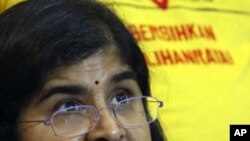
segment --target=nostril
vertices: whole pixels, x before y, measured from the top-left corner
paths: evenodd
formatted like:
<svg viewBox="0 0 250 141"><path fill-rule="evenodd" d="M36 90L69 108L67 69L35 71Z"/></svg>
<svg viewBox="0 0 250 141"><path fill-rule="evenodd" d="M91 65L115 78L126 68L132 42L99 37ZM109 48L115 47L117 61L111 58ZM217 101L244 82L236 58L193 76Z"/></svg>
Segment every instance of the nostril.
<svg viewBox="0 0 250 141"><path fill-rule="evenodd" d="M101 138L96 140L94 141L108 141L108 140L104 138Z"/></svg>

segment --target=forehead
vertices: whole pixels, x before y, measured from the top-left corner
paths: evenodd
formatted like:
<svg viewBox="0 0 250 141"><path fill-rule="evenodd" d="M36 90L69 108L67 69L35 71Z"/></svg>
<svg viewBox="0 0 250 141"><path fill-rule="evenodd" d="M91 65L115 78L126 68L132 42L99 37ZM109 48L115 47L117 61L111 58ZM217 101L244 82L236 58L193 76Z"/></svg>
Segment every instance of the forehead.
<svg viewBox="0 0 250 141"><path fill-rule="evenodd" d="M61 88L65 89L66 88L70 88L70 90L78 90L73 93L81 93L90 94L94 93L94 94L106 92L113 88L114 86L126 84L128 86L132 88L137 87L136 77L135 73L131 70L129 66L123 62L114 50L110 49L99 51L89 56L88 58L84 59L78 63L68 66L64 66L56 69L56 71L50 76L42 87L39 96L42 100L50 96L50 92L55 89L55 90L59 90L56 88ZM98 81L98 86L97 84Z"/></svg>
<svg viewBox="0 0 250 141"><path fill-rule="evenodd" d="M64 66L58 68L49 76L47 81L50 81L56 79L62 80L83 81L85 80L88 81L92 80L94 82L99 81L103 81L107 79L112 75L120 72L123 71L131 70L129 66L125 63L122 60L118 52L118 51L117 47L107 47L104 49L100 50L86 58L75 64Z"/></svg>

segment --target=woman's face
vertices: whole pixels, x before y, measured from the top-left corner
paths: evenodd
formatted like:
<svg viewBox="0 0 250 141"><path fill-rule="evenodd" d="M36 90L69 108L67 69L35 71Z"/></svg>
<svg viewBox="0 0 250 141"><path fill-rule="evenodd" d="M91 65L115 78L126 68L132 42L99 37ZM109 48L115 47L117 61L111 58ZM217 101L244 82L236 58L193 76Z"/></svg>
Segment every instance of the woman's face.
<svg viewBox="0 0 250 141"><path fill-rule="evenodd" d="M83 105L90 105L99 110L99 118L98 122L92 121L85 122L83 125L76 123L77 126L72 127L75 131L79 124L79 128L78 131L85 130L83 126L93 123L93 130L85 134L71 138L66 138L55 135L54 131L50 125L47 126L40 122L19 123L21 141L94 141L98 140L117 141L151 141L149 126L147 125L134 128L125 128L119 125L115 118L111 109L104 107L117 104L120 100L135 96L141 96L142 94L135 79L136 79L134 74L130 67L123 63L118 57L116 49L112 47L111 48L98 52L83 60L80 63L65 67L60 67L52 74L49 77L39 92L37 92L37 96L28 107L23 110L20 116L20 120L23 121L42 120L50 118L56 111L59 111L69 107ZM60 117L68 116L69 118L62 121L65 122L80 121L76 116L72 116L67 115L67 112L73 113L78 108L74 108L60 115ZM128 114L123 114L123 116L131 116ZM58 126L56 130L62 130ZM62 132L59 134L68 134ZM56 116L57 120L61 120ZM56 120L54 124L58 124ZM80 114L85 114L86 111L82 113Z"/></svg>

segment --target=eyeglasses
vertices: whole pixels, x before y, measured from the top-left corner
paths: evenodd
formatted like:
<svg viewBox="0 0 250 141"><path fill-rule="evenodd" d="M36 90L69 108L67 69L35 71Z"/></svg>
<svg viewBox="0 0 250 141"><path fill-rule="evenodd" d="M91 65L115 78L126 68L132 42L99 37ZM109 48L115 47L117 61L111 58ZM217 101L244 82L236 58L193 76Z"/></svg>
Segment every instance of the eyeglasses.
<svg viewBox="0 0 250 141"><path fill-rule="evenodd" d="M113 110L113 116L119 125L125 128L134 128L140 126L147 125L153 122L157 119L158 115L159 108L163 106L163 102L158 100L154 97L144 96L134 97L125 99L121 101L117 104L113 106L103 107L105 108L98 109L93 106L87 105L74 106L66 108L62 110L57 111L49 118L44 120L28 121L21 121L22 123L33 122L41 122L47 126L51 126L55 134L56 135L62 137L70 138L88 133L89 132L94 129L98 122L100 118L99 113L102 110L107 108Z"/></svg>

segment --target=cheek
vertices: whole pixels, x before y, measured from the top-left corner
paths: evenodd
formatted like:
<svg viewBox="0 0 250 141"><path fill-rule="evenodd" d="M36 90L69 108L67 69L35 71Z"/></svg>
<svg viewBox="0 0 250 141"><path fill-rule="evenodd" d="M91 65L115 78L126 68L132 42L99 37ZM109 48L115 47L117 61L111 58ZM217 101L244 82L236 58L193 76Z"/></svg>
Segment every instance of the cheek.
<svg viewBox="0 0 250 141"><path fill-rule="evenodd" d="M31 124L29 125L21 125L20 128L20 141L84 141L84 136L81 136L73 138L62 138L55 135L51 127L50 126L38 125Z"/></svg>
<svg viewBox="0 0 250 141"><path fill-rule="evenodd" d="M28 124L24 123L26 124L21 124L19 130L21 141L49 141L47 140L52 141L56 141L58 140L54 137L56 137L53 132L51 128L49 127L51 126L46 127L42 127L45 126L40 123L39 124L27 123Z"/></svg>
<svg viewBox="0 0 250 141"><path fill-rule="evenodd" d="M127 136L129 141L140 141L138 140L143 141L151 141L151 135L150 131L149 126L141 126L143 127L135 128L126 129L127 131Z"/></svg>

